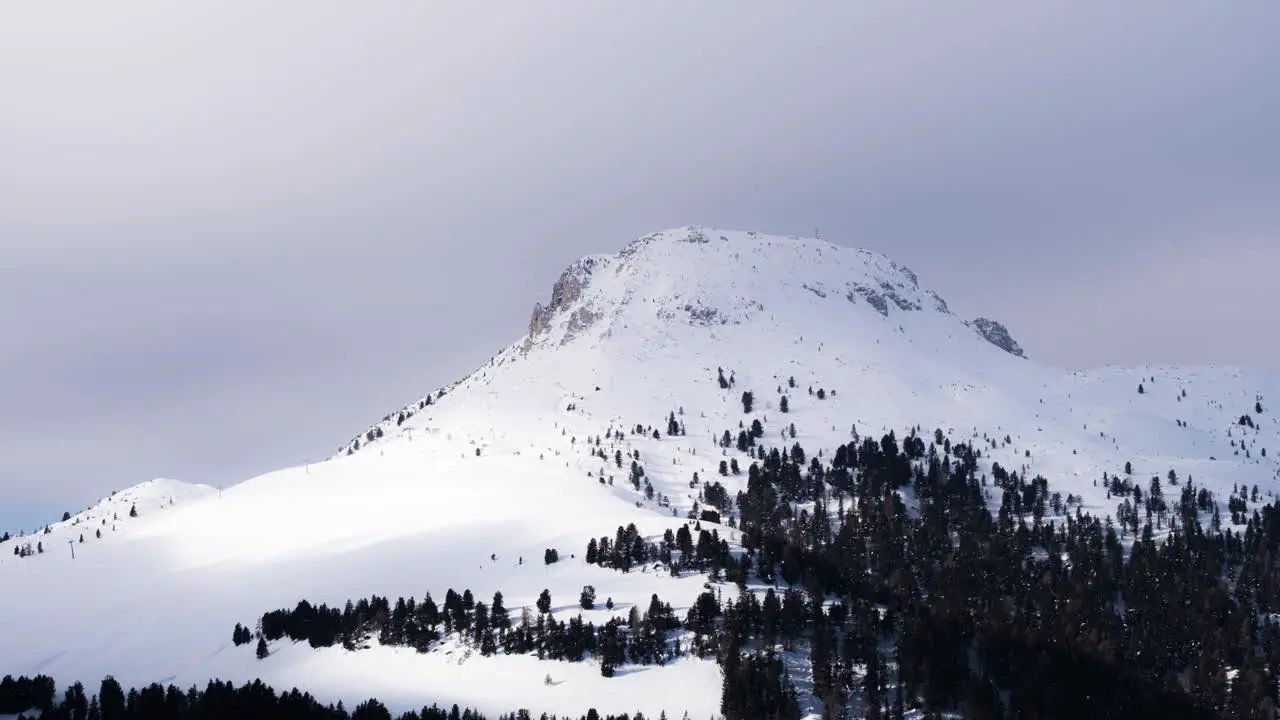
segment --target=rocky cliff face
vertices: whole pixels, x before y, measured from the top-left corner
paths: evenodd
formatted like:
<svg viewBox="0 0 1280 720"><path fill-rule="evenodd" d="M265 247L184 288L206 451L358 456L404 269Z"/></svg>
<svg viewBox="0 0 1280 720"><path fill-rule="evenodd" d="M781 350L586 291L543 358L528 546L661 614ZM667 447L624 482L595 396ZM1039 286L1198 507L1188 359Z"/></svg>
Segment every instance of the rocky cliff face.
<svg viewBox="0 0 1280 720"><path fill-rule="evenodd" d="M553 315L571 305L579 299L595 264L591 258L584 258L566 269L554 284L549 304L545 306L540 302L535 304L528 331L531 336L540 335L548 329L550 320Z"/></svg>
<svg viewBox="0 0 1280 720"><path fill-rule="evenodd" d="M999 322L986 318L979 317L969 323L980 335L993 344L1009 353L1018 357L1025 357L1024 351L1011 336L1007 328Z"/></svg>

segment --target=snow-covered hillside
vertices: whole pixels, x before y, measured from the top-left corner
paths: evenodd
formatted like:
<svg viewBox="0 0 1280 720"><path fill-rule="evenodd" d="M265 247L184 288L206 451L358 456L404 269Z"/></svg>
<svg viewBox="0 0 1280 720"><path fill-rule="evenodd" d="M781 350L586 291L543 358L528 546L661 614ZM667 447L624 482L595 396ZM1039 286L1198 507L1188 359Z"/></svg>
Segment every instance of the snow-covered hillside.
<svg viewBox="0 0 1280 720"><path fill-rule="evenodd" d="M614 609L583 612L591 620L645 606L655 593L683 616L707 579L639 569L626 574L582 562L587 542L632 522L649 538L686 523L699 498L692 476L723 482L731 496L745 487L746 475L719 475L721 460L750 461L721 437L760 419L766 445L828 452L853 438L915 428L979 447L985 462L1048 478L1050 488L1097 515L1115 514L1101 477L1111 475L1192 477L1224 503L1238 485L1256 486L1268 497L1280 483L1280 428L1268 402L1280 394L1280 380L1237 368L1138 367L1072 373L1026 360L1005 327L986 319L964 322L907 269L880 255L818 241L691 227L645 236L615 255L584 257L558 278L548 302L534 307L528 333L464 379L388 415L324 463L282 470L218 491L169 483L140 486L53 527L43 555L0 559L0 672L49 674L61 681L94 683L107 673L130 685L254 679L352 703L374 695L398 709L453 702L495 712L520 708L580 715L586 708L707 717L718 712L720 677L715 663L691 658L601 678L598 667L519 656L482 657L460 648L423 654L399 647L354 651L283 644L263 660L231 642L231 627L303 599L335 605L371 594L441 598L449 588L486 598L501 590L514 617L548 588L558 615L573 616L584 584L615 601ZM67 552L66 541L119 515L116 532ZM634 487L627 469L637 452L648 487ZM557 548L561 562L543 564L545 549ZM753 394L752 412L744 412L743 392ZM135 501L139 517L123 522ZM672 417L683 432L668 434Z"/></svg>
<svg viewBox="0 0 1280 720"><path fill-rule="evenodd" d="M131 525L143 516L148 516L175 506L217 493L217 489L206 485L196 485L168 479L158 478L112 493L93 506L76 514L66 513L63 520L49 524L36 533L16 536L0 544L0 564L49 552L71 554L66 545L78 545L105 540L125 526Z"/></svg>

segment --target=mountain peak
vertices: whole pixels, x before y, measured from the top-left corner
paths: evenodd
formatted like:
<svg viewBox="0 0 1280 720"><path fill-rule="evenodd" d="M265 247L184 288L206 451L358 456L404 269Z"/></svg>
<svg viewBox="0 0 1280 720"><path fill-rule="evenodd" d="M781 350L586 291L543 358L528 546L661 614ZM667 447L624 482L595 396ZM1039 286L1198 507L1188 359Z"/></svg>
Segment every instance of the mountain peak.
<svg viewBox="0 0 1280 720"><path fill-rule="evenodd" d="M922 286L914 271L880 253L833 244L824 240L691 225L647 234L633 240L615 254L586 255L568 266L554 282L548 299L534 306L525 335L467 377L440 388L389 414L338 449L337 455L349 455L389 437L397 437L435 421L441 401L452 406L459 397L476 400L466 389L495 384L497 376L511 376L513 363L542 356L540 362L515 374L562 386L567 394L592 390L611 372L658 355L730 357L741 347L773 347L790 364L807 367L824 348L838 366L849 362L864 367L900 364L902 356L923 354L985 375L1010 355L1022 357L1022 350L1000 323L984 318L969 323L954 315L940 295ZM560 368L592 368L590 383L579 371ZM1005 352L989 353L993 345Z"/></svg>
<svg viewBox="0 0 1280 720"><path fill-rule="evenodd" d="M836 301L871 310L886 319L897 313L926 312L951 314L943 298L921 287L916 273L887 257L871 251L849 248L812 238L778 236L694 225L649 234L634 240L615 255L589 255L571 264L554 283L549 302L535 305L523 348L562 344L594 330L606 334L617 327L629 308L644 308L641 314L667 321L710 327L744 324L768 312L774 319L797 312L808 313L814 303L826 305L828 312Z"/></svg>

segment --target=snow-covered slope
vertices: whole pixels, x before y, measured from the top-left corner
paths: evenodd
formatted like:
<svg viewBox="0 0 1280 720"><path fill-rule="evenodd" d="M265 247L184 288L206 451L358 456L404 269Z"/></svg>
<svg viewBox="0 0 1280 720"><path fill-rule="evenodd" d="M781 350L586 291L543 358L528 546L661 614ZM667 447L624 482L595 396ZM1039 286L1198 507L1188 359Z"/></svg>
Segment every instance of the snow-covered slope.
<svg viewBox="0 0 1280 720"><path fill-rule="evenodd" d="M37 555L45 552L70 554L67 543L81 545L108 539L121 528L137 522L139 518L216 493L217 489L209 486L186 483L169 479L158 478L112 493L93 506L75 515L68 513L64 519L46 526L41 531L28 535L18 535L0 544L0 564L7 562L15 555Z"/></svg>
<svg viewBox="0 0 1280 720"><path fill-rule="evenodd" d="M723 482L732 496L746 476L719 477L718 462L742 455L717 443L724 432L761 419L767 445L830 451L853 438L918 427L979 445L987 461L1047 477L1052 490L1077 496L1091 513L1115 513L1099 480L1106 473L1190 477L1225 501L1237 484L1256 485L1267 495L1277 486L1280 429L1267 403L1280 392L1277 379L1233 368L1116 367L1074 374L1026 360L1006 329L987 319L964 322L905 268L882 256L816 241L692 227L645 236L615 255L588 257L569 267L533 312L528 333L471 375L388 415L325 463L274 472L216 493L200 491L160 513L145 509L108 539L30 558L5 558L0 599L0 669L95 682L108 672L127 684L257 678L350 703L375 695L397 709L454 702L496 712L520 707L578 715L587 708L708 717L719 708L719 671L712 662L692 660L601 678L597 667L517 657L380 648L357 652L284 645L259 662L250 648L231 645L231 627L302 599L333 604L372 594L418 596L470 589L481 599L501 590L514 617L548 587L558 612L572 616L581 586L591 583L620 616L655 593L683 615L706 579L651 572L618 573L582 562L586 542L632 522L651 537L685 522L699 491L689 485L694 473ZM638 453L654 495L633 488L617 453ZM558 548L562 562L543 565L545 548ZM687 434L666 435L671 413ZM742 392L754 394L753 412L744 414ZM598 622L609 610L583 613Z"/></svg>

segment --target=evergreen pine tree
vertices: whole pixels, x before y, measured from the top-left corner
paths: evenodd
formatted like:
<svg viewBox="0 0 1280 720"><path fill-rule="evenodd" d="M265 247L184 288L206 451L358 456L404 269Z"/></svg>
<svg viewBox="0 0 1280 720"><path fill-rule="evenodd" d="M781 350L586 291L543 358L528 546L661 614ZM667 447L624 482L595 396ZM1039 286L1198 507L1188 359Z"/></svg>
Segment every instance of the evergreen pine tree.
<svg viewBox="0 0 1280 720"><path fill-rule="evenodd" d="M126 720L126 697L121 685L112 676L107 676L101 683L98 695L101 715L102 720Z"/></svg>

